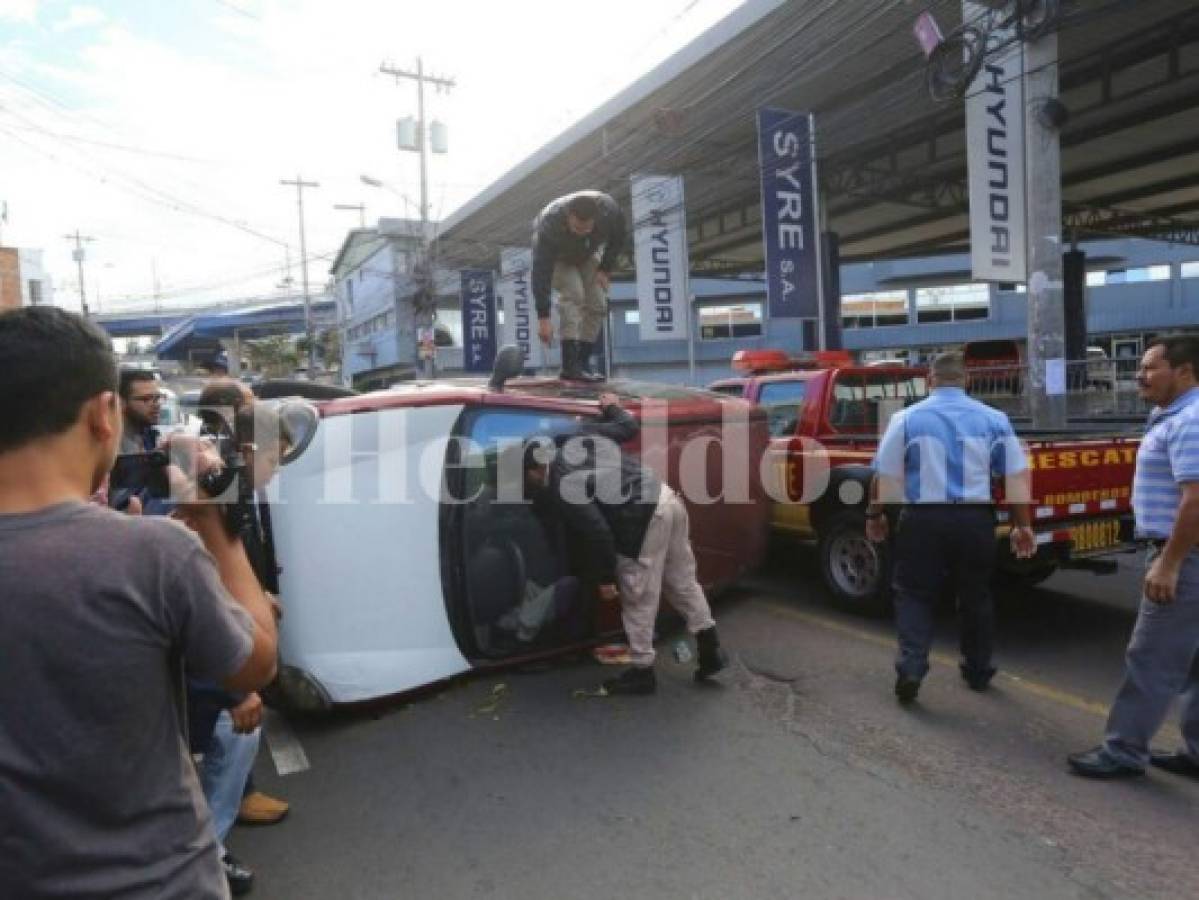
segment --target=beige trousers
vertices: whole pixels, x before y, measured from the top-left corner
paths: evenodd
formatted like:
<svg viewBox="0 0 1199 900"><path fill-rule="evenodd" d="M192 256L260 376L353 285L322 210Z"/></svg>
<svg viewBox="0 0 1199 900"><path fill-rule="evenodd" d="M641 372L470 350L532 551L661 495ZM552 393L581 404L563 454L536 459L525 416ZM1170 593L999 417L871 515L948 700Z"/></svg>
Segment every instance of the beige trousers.
<svg viewBox="0 0 1199 900"><path fill-rule="evenodd" d="M560 329L560 339L592 342L598 338L608 306L607 292L596 283L595 277L599 261L599 254L595 254L577 266L560 262L554 265L552 287L558 294Z"/></svg>
<svg viewBox="0 0 1199 900"><path fill-rule="evenodd" d="M655 658L653 643L654 626L663 592L671 606L683 616L689 632L693 634L714 625L709 605L697 579L695 558L689 540L689 518L684 504L673 490L663 484L661 495L644 540L639 559L617 556L617 576L621 597L622 619L629 645L631 662L639 666L652 666Z"/></svg>

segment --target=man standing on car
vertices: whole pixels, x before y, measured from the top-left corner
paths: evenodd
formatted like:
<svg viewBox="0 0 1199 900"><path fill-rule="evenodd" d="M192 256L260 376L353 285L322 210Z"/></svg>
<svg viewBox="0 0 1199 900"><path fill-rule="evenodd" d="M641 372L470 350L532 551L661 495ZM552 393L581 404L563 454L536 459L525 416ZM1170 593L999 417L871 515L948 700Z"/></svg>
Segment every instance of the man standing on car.
<svg viewBox="0 0 1199 900"><path fill-rule="evenodd" d="M119 390L123 419L123 429L119 453L124 454L148 453L157 447L160 435L156 426L159 422L163 396L156 378L151 372L140 370L124 370L120 372Z"/></svg>
<svg viewBox="0 0 1199 900"><path fill-rule="evenodd" d="M193 531L174 520L128 516L85 502L111 469L121 435L117 368L107 337L84 319L57 308L41 306L0 313L0 467L0 654L5 672L0 689L0 898L152 897L194 900L228 896L211 825L181 727L182 662L233 689L254 690L273 678L276 660L275 619L238 540L227 532L216 505L190 502L178 511ZM201 469L219 463L201 457Z"/></svg>
<svg viewBox="0 0 1199 900"><path fill-rule="evenodd" d="M708 603L697 580L695 559L689 540L689 517L681 498L637 459L621 451L619 445L635 438L640 428L635 418L622 408L615 394L599 394L601 418L587 423L559 450L530 441L523 453L525 483L549 499L568 527L584 542L601 600L619 599L632 666L603 685L609 694L650 694L656 691L654 629L662 591L696 638L698 652L696 680L703 681L728 666Z"/></svg>
<svg viewBox="0 0 1199 900"><path fill-rule="evenodd" d="M1092 777L1122 777L1142 775L1148 763L1175 774L1199 778L1199 379L1199 336L1174 336L1155 340L1143 356L1138 376L1141 397L1154 405L1137 455L1132 498L1137 534L1148 546L1148 565L1138 617L1126 653L1126 675L1109 713L1103 745L1067 758L1075 774ZM1179 696L1183 748L1175 752L1150 751L1149 742L1164 722L1172 701Z"/></svg>
<svg viewBox="0 0 1199 900"><path fill-rule="evenodd" d="M603 376L588 369L588 362L606 318L611 274L624 247L626 228L622 210L609 195L593 190L585 190L556 199L543 209L535 221L532 245L531 283L538 319L538 336L547 347L552 341L551 288L558 292L562 363L561 378L570 380L601 381Z"/></svg>
<svg viewBox="0 0 1199 900"><path fill-rule="evenodd" d="M894 692L901 703L912 703L929 668L934 607L948 578L957 596L960 615L961 675L972 690L985 691L996 671L991 661L993 642L993 605L990 584L995 554L992 478L1005 477L1005 495L1015 524L1010 535L1011 550L1018 558L1030 558L1036 551L1036 539L1030 525L1027 461L1006 414L966 396L964 354L951 352L935 357L929 371L930 397L892 415L876 452L866 528L868 539L880 543L887 540L889 524L884 504L903 503L894 544L894 602L899 644Z"/></svg>

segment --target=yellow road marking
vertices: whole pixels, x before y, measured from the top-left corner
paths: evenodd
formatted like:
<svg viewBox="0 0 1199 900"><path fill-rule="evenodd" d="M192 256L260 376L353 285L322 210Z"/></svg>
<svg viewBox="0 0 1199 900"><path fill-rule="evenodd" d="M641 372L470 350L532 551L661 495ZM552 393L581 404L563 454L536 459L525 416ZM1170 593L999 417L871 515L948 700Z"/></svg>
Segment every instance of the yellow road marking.
<svg viewBox="0 0 1199 900"><path fill-rule="evenodd" d="M1000 671L997 678L1032 695L1063 705L1078 711L1104 717L1108 715L1108 706L1022 676ZM883 648L894 649L895 638L886 637L815 614L791 608L776 602L767 601L764 605L778 614L858 639ZM957 658L946 653L933 652L929 655L931 663L956 669L958 664Z"/></svg>

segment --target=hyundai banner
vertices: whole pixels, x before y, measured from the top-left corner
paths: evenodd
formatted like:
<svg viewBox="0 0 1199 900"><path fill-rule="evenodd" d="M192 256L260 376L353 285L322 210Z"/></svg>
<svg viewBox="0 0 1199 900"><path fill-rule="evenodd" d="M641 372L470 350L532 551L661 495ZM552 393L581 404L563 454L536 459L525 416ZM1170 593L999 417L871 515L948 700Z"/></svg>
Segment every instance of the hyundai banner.
<svg viewBox="0 0 1199 900"><path fill-rule="evenodd" d="M542 347L538 335L538 323L530 286L531 250L527 248L502 248L500 256L500 277L496 288L503 320L500 344L505 345L516 345L523 353L525 370L535 370L543 364Z"/></svg>
<svg viewBox="0 0 1199 900"><path fill-rule="evenodd" d="M631 185L634 234L634 254L641 340L687 339L689 335L688 268L689 259L686 233L683 180L680 176L633 176Z"/></svg>
<svg viewBox="0 0 1199 900"><path fill-rule="evenodd" d="M461 275L461 296L463 325L464 371L478 373L489 373L492 369L496 353L496 311L493 272L484 270L462 270Z"/></svg>
<svg viewBox="0 0 1199 900"><path fill-rule="evenodd" d="M967 92L965 104L972 274L975 280L1013 283L1027 281L1025 232L1024 109L1023 82L1024 71L1023 46L1013 27L992 29L988 42L1002 48L987 55ZM984 23L997 13L981 3L964 0L963 20Z"/></svg>
<svg viewBox="0 0 1199 900"><path fill-rule="evenodd" d="M762 202L762 229L765 257L768 309L770 318L818 318L820 314L816 208L813 173L811 118L809 114L763 107L757 115Z"/></svg>

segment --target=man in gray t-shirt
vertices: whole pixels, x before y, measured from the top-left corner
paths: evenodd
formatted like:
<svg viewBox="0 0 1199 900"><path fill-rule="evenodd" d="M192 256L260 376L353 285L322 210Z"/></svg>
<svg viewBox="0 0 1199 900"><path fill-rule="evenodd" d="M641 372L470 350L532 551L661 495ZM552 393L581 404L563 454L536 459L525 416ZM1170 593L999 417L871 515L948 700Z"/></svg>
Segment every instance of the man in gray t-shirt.
<svg viewBox="0 0 1199 900"><path fill-rule="evenodd" d="M110 467L121 432L115 369L105 338L83 320L52 307L0 313L0 385L0 465L0 898L218 898L228 894L207 810L182 734L181 659L190 669L234 689L250 690L269 680L274 670L275 636L272 614L238 541L227 536L214 506L184 506L191 532L177 521L129 517L84 502Z"/></svg>

